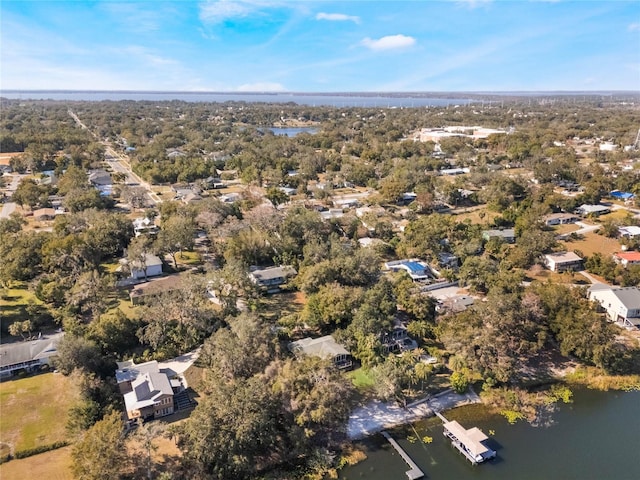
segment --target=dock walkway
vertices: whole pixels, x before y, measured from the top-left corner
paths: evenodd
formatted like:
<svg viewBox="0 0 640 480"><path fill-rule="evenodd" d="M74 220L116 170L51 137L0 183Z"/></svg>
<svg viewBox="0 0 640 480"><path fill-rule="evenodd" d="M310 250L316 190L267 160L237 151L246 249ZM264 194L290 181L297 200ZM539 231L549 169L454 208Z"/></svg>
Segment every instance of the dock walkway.
<svg viewBox="0 0 640 480"><path fill-rule="evenodd" d="M400 455L409 466L411 469L405 472L407 476L410 480L416 480L420 479L424 477L424 473L422 471L396 441L392 438L390 434L385 431L380 433L387 439Z"/></svg>

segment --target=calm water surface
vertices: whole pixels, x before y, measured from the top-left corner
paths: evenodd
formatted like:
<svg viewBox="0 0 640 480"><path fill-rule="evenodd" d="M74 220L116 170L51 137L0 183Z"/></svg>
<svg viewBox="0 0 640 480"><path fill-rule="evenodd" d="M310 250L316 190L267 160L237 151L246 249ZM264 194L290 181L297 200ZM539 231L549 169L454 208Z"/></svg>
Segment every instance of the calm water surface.
<svg viewBox="0 0 640 480"><path fill-rule="evenodd" d="M344 107L415 107L461 105L466 105L470 103L480 103L480 99L473 101L467 98L438 98L379 95L361 96L356 94L350 95L327 95L288 93L261 94L257 93L223 93L205 92L201 93L179 92L100 92L78 91L10 91L0 91L0 96L11 99L41 99L87 101L97 101L110 100L114 101L125 100L164 101L178 100L190 102L226 102L231 101L238 102L295 103L300 105Z"/></svg>
<svg viewBox="0 0 640 480"><path fill-rule="evenodd" d="M416 434L409 426L392 432L395 438L425 473L425 479L440 480L471 479L512 480L591 480L640 480L640 392L601 392L581 390L574 393L574 403L561 406L553 416L554 424L548 427L533 427L521 422L511 426L501 417L488 414L482 406L463 407L444 413L449 420L457 420L467 428L477 426L490 436L491 445L498 453L498 457L488 463L473 466L443 437L441 421L431 418L414 426L420 438L427 435L433 438L433 443L425 445L420 442L410 443L406 437ZM376 436L365 444L368 457L364 462L341 471L339 478L343 480L406 480L405 471L409 469L401 458L381 436Z"/></svg>

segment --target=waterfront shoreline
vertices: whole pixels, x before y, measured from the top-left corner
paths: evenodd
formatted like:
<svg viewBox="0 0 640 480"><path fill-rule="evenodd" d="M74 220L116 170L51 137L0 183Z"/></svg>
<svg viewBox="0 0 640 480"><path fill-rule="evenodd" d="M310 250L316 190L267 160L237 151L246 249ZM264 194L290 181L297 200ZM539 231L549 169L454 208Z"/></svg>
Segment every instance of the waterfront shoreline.
<svg viewBox="0 0 640 480"><path fill-rule="evenodd" d="M359 440L379 432L385 429L411 423L435 415L435 412L440 412L461 406L473 404L482 402L479 396L471 390L462 395L449 389L438 394L420 399L404 407L394 404L381 402L376 400L355 409L350 416L347 428L347 435L350 440Z"/></svg>

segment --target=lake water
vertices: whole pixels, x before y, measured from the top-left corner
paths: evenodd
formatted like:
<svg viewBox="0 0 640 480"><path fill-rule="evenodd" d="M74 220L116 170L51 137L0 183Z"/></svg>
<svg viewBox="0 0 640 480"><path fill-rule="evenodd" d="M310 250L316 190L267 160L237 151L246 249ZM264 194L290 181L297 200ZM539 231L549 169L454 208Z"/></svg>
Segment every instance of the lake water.
<svg viewBox="0 0 640 480"><path fill-rule="evenodd" d="M318 128L314 127L269 127L268 129L276 135L279 136L283 136L294 137L301 133L307 133L314 134L318 132Z"/></svg>
<svg viewBox="0 0 640 480"><path fill-rule="evenodd" d="M342 95L332 94L265 93L167 92L117 92L99 91L95 92L87 91L23 91L9 90L0 92L0 96L11 99L42 99L79 101L128 100L165 101L178 100L190 102L234 102L295 103L300 105L317 106L350 107L422 107L433 106L466 105L470 103L482 103L477 99L473 101L467 98L441 98L421 96L379 94L381 95L347 94Z"/></svg>
<svg viewBox="0 0 640 480"><path fill-rule="evenodd" d="M450 443L442 434L442 422L435 417L415 424L416 434L409 426L392 431L392 435L425 473L425 479L438 480L488 479L495 480L603 480L640 480L640 392L603 392L580 390L575 392L573 404L562 405L553 416L555 424L549 427L532 427L522 422L510 426L503 417L488 414L482 405L463 407L444 413L448 420L457 420L466 428L477 426L490 436L489 445L499 454L495 460L473 467ZM406 480L407 465L392 447L379 435L365 442L368 457L365 461L341 471L339 478L343 480ZM431 444L407 441L408 435L434 438Z"/></svg>

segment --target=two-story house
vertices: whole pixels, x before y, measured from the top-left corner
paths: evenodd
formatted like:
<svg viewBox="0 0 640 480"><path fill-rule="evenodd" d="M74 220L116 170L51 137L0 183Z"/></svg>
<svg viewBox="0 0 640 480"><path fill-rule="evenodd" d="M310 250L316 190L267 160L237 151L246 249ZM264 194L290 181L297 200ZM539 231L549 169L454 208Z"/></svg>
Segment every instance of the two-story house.
<svg viewBox="0 0 640 480"><path fill-rule="evenodd" d="M640 288L636 287L613 287L602 284L595 284L589 290L589 298L599 303L602 309L604 309L611 321L619 322L625 325L640 327Z"/></svg>

